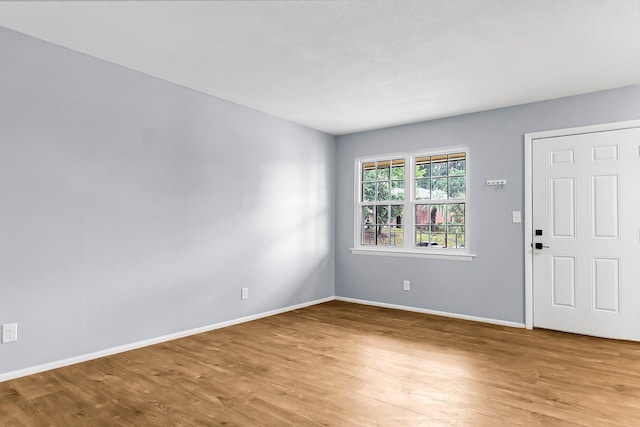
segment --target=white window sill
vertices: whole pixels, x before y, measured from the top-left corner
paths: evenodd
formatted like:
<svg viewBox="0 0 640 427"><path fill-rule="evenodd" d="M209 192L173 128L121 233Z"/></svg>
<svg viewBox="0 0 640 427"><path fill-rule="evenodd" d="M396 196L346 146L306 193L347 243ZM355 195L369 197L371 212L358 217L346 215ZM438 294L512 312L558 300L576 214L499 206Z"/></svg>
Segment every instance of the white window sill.
<svg viewBox="0 0 640 427"><path fill-rule="evenodd" d="M429 251L415 250L400 248L391 249L389 248L372 248L359 247L355 248L350 248L351 254L364 255L389 256L434 259L456 261L463 261L470 262L476 255L463 252L453 251Z"/></svg>

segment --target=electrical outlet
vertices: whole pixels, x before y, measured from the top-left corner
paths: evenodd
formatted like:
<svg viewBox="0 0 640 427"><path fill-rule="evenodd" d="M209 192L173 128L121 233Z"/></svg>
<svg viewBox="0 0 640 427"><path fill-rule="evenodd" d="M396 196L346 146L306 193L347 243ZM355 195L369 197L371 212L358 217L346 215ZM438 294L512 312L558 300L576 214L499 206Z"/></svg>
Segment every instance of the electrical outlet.
<svg viewBox="0 0 640 427"><path fill-rule="evenodd" d="M17 323L13 323L9 324L4 324L2 327L2 343L6 343L13 342L17 341Z"/></svg>
<svg viewBox="0 0 640 427"><path fill-rule="evenodd" d="M244 300L248 299L249 297L249 292L248 288L242 288L241 291L241 299Z"/></svg>
<svg viewBox="0 0 640 427"><path fill-rule="evenodd" d="M406 291L410 291L410 281L408 280L404 280L403 283L403 290Z"/></svg>
<svg viewBox="0 0 640 427"><path fill-rule="evenodd" d="M507 184L506 179L495 179L493 180L487 180L486 183L487 186L503 186Z"/></svg>

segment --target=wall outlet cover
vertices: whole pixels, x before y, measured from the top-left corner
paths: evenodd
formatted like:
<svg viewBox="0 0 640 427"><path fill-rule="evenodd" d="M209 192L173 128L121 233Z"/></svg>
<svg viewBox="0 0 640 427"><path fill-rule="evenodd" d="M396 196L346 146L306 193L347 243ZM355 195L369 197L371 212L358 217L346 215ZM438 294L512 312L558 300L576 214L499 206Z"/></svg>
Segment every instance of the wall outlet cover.
<svg viewBox="0 0 640 427"><path fill-rule="evenodd" d="M17 341L17 323L13 323L9 324L4 324L2 327L2 343L6 343L13 342Z"/></svg>

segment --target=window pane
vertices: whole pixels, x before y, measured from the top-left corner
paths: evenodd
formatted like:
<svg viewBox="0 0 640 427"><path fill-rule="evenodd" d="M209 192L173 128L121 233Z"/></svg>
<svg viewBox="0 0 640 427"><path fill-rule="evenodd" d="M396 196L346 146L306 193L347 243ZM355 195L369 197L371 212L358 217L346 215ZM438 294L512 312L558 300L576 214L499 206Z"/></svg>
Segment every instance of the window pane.
<svg viewBox="0 0 640 427"><path fill-rule="evenodd" d="M377 176L377 180L380 181L385 181L389 180L389 162L387 161L385 162L380 162L378 163Z"/></svg>
<svg viewBox="0 0 640 427"><path fill-rule="evenodd" d="M449 198L456 199L465 199L465 177L450 177L449 180Z"/></svg>
<svg viewBox="0 0 640 427"><path fill-rule="evenodd" d="M429 246L429 231L428 226L416 226L416 234L415 238L416 246Z"/></svg>
<svg viewBox="0 0 640 427"><path fill-rule="evenodd" d="M430 222L430 212L429 205L416 205L415 210L415 223L418 225L425 224L429 224Z"/></svg>
<svg viewBox="0 0 640 427"><path fill-rule="evenodd" d="M362 223L363 223L361 240L363 245L376 245L377 243L376 228L374 224L375 222L375 206L371 205L367 205L362 207L363 210L362 215Z"/></svg>
<svg viewBox="0 0 640 427"><path fill-rule="evenodd" d="M447 232L447 248L464 248L464 227L460 226L449 226Z"/></svg>
<svg viewBox="0 0 640 427"><path fill-rule="evenodd" d="M465 153L458 153L456 154L449 155L449 170L448 172L449 176L454 176L465 175L466 164L465 159Z"/></svg>
<svg viewBox="0 0 640 427"><path fill-rule="evenodd" d="M385 201L389 200L389 182L378 182L377 185L377 201Z"/></svg>
<svg viewBox="0 0 640 427"><path fill-rule="evenodd" d="M430 170L430 165L431 159L428 155L423 157L416 158L415 179L425 178L429 178L431 173Z"/></svg>
<svg viewBox="0 0 640 427"><path fill-rule="evenodd" d="M447 178L437 178L432 180L431 199L437 200L446 199L447 197Z"/></svg>
<svg viewBox="0 0 640 427"><path fill-rule="evenodd" d="M430 247L446 247L446 234L444 233L436 233L432 232L431 235Z"/></svg>
<svg viewBox="0 0 640 427"><path fill-rule="evenodd" d="M362 207L362 223L363 225L370 224L374 224L374 206L370 205L367 205Z"/></svg>
<svg viewBox="0 0 640 427"><path fill-rule="evenodd" d="M391 216L390 220L392 225L401 225L403 221L402 222L403 212L403 206L399 205L392 205L391 208Z"/></svg>
<svg viewBox="0 0 640 427"><path fill-rule="evenodd" d="M391 234L390 245L393 246L403 246L403 227L401 226L392 226L391 229Z"/></svg>
<svg viewBox="0 0 640 427"><path fill-rule="evenodd" d="M431 190L430 186L431 186L431 179L420 179L416 181L415 196L416 200L426 200L430 199Z"/></svg>
<svg viewBox="0 0 640 427"><path fill-rule="evenodd" d="M389 224L389 207L387 206L377 206L376 209L376 224Z"/></svg>
<svg viewBox="0 0 640 427"><path fill-rule="evenodd" d="M405 171L404 164L404 160L402 159L397 159L392 161L391 178L393 180L404 180L404 175Z"/></svg>
<svg viewBox="0 0 640 427"><path fill-rule="evenodd" d="M378 226L376 227L377 231L377 235L376 237L377 241L377 245L388 245L389 243L389 239L390 227L388 226Z"/></svg>
<svg viewBox="0 0 640 427"><path fill-rule="evenodd" d="M441 224L445 224L446 220L446 204L441 204L437 205L430 205L430 216L431 224L435 224L437 225ZM444 232L444 229L440 231Z"/></svg>
<svg viewBox="0 0 640 427"><path fill-rule="evenodd" d="M447 155L440 155L438 156L432 156L431 159L432 160L431 167L431 174L433 177L440 176L447 176Z"/></svg>
<svg viewBox="0 0 640 427"><path fill-rule="evenodd" d="M366 182L368 183L363 183L362 194L362 201L375 201L376 184L373 182L370 183Z"/></svg>
<svg viewBox="0 0 640 427"><path fill-rule="evenodd" d="M361 244L364 245L374 245L376 244L375 235L375 226L365 226L363 227L362 228L362 239Z"/></svg>
<svg viewBox="0 0 640 427"><path fill-rule="evenodd" d="M404 166L400 167L393 167L391 171L391 179L394 180L404 180Z"/></svg>
<svg viewBox="0 0 640 427"><path fill-rule="evenodd" d="M375 163L373 162L367 162L369 163L364 163L362 166L362 181L375 181Z"/></svg>
<svg viewBox="0 0 640 427"><path fill-rule="evenodd" d="M465 208L465 203L454 203L449 205L447 219L447 224L464 224Z"/></svg>
<svg viewBox="0 0 640 427"><path fill-rule="evenodd" d="M391 198L393 200L404 200L404 181L392 181Z"/></svg>

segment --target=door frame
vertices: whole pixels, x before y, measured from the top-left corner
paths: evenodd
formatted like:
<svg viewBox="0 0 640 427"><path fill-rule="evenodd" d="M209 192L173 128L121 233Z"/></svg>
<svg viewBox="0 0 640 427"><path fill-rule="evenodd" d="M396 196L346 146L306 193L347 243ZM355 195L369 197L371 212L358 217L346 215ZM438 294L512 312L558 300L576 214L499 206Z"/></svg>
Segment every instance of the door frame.
<svg viewBox="0 0 640 427"><path fill-rule="evenodd" d="M565 136L625 129L640 127L640 120L626 121L545 131L529 133L524 134L524 209L525 277L525 326L528 330L533 328L533 251L532 247L533 237L533 145L536 140Z"/></svg>

